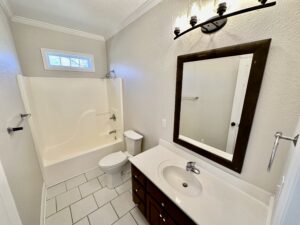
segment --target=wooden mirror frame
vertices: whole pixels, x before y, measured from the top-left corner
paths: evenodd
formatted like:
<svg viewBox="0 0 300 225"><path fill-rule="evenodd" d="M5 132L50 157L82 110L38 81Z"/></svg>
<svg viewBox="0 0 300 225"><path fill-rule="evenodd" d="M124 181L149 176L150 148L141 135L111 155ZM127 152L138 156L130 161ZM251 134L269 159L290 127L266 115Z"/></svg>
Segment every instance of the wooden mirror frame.
<svg viewBox="0 0 300 225"><path fill-rule="evenodd" d="M268 39L259 41L227 47L201 52L178 56L177 61L177 77L176 86L175 109L174 126L173 141L178 144L191 150L205 157L226 167L239 173L241 173L243 165L252 124L255 113L258 98L268 55L271 39ZM183 73L184 63L189 62L233 56L242 55L245 54L253 54L253 58L243 107L234 152L232 161L228 160L183 140L179 139L181 103L182 89Z"/></svg>

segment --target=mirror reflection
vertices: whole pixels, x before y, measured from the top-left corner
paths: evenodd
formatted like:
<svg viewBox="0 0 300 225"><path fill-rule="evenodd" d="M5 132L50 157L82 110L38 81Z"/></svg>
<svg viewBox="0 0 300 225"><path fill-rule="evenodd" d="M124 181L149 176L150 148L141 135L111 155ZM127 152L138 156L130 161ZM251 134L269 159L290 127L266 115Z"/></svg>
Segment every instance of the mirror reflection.
<svg viewBox="0 0 300 225"><path fill-rule="evenodd" d="M228 160L232 161L236 141L248 82L252 62L253 54L246 54L227 57L187 62L183 63L182 89L181 102L179 139L180 139L220 156Z"/></svg>

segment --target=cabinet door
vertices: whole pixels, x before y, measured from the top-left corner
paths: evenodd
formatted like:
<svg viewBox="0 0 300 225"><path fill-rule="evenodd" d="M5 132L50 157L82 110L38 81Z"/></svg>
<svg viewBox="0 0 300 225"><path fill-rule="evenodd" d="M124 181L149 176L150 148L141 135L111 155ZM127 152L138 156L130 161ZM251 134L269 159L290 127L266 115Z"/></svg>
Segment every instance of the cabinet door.
<svg viewBox="0 0 300 225"><path fill-rule="evenodd" d="M147 214L148 222L152 225L161 225L162 223L162 211L163 211L161 207L151 198L153 197L148 196L147 199Z"/></svg>
<svg viewBox="0 0 300 225"><path fill-rule="evenodd" d="M148 196L147 199L147 208L148 212L147 214L148 222L152 225L176 225L174 221L165 213L163 208L159 205L157 203L152 197Z"/></svg>

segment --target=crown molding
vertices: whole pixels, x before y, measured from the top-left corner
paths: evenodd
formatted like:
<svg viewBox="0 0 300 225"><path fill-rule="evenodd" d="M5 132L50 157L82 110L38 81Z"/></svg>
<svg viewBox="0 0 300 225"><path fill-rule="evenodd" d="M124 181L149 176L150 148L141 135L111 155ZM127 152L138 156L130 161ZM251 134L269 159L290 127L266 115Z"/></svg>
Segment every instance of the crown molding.
<svg viewBox="0 0 300 225"><path fill-rule="evenodd" d="M7 1L8 0L0 0L0 6L4 11L4 12L8 18L12 18L13 17L13 13L10 6Z"/></svg>
<svg viewBox="0 0 300 225"><path fill-rule="evenodd" d="M136 20L147 12L162 1L163 0L149 0L147 1L139 7L129 16L119 25L117 29L116 29L107 36L107 40L108 39L112 37L118 33L130 24Z"/></svg>
<svg viewBox="0 0 300 225"><path fill-rule="evenodd" d="M105 38L103 36L95 34L82 31L64 27L62 26L52 24L36 20L30 19L23 17L18 16L14 16L10 19L14 22L28 25L46 29L60 32L73 35L91 39L102 41L105 41Z"/></svg>

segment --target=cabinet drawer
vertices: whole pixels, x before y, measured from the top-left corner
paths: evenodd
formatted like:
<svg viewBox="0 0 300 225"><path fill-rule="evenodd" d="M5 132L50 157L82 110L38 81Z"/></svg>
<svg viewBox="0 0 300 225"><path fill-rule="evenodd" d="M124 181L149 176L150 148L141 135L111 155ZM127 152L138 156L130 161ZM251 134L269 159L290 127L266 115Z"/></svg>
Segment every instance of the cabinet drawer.
<svg viewBox="0 0 300 225"><path fill-rule="evenodd" d="M145 189L139 182L134 179L132 179L132 189L133 193L135 193L144 203L145 201Z"/></svg>
<svg viewBox="0 0 300 225"><path fill-rule="evenodd" d="M133 201L137 206L143 215L146 217L146 213L145 202L144 202L139 198L137 194L133 193L132 196L133 194Z"/></svg>
<svg viewBox="0 0 300 225"><path fill-rule="evenodd" d="M153 184L150 182L148 182L147 185L147 191L155 200L161 208L165 210L168 214L172 216L172 220L174 220L176 224L183 225L197 225L175 204L162 192Z"/></svg>
<svg viewBox="0 0 300 225"><path fill-rule="evenodd" d="M132 178L135 179L140 182L141 185L145 187L146 183L146 177L133 165L131 166L132 170Z"/></svg>

